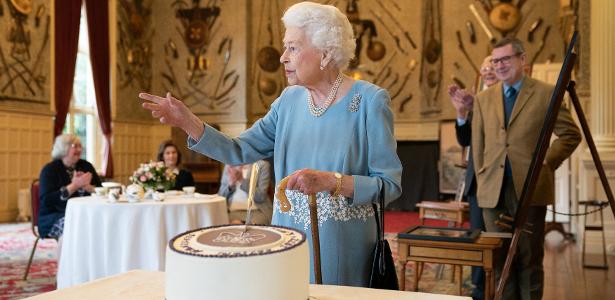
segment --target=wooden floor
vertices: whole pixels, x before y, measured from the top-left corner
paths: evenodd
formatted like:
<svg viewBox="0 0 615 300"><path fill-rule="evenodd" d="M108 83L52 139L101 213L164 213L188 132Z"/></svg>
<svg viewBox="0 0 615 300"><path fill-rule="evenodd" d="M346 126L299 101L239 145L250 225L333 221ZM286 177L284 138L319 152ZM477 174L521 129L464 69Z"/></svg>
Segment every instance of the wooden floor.
<svg viewBox="0 0 615 300"><path fill-rule="evenodd" d="M565 242L558 233L553 232L547 235L545 246L545 256L544 260L545 282L544 295L543 299L572 300L615 299L615 256L611 255L606 257L610 268L607 270L603 270L583 268L581 261L581 253L579 245ZM598 263L602 261L602 256L598 255L588 255L588 261Z"/></svg>

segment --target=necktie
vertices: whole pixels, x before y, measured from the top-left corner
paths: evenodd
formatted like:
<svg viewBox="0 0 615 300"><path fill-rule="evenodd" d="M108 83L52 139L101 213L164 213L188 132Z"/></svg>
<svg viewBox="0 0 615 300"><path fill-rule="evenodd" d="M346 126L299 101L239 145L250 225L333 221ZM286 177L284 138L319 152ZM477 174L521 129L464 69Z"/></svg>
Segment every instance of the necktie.
<svg viewBox="0 0 615 300"><path fill-rule="evenodd" d="M509 126L508 125L510 118L514 105L516 99L517 93L516 89L513 87L509 87L505 92L504 102L505 118L505 124L507 128Z"/></svg>

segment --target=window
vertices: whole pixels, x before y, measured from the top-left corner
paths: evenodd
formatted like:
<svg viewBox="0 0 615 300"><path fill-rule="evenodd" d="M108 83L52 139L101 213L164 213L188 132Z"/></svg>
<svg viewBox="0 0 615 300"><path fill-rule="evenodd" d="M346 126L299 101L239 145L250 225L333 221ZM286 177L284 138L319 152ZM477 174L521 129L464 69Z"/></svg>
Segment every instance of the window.
<svg viewBox="0 0 615 300"><path fill-rule="evenodd" d="M71 133L79 136L82 142L83 148L82 158L93 164L96 169L100 169L102 162L102 132L99 125L91 64L90 59L89 43L85 7L83 6L81 12L81 19L79 37L72 97L65 127L63 133Z"/></svg>

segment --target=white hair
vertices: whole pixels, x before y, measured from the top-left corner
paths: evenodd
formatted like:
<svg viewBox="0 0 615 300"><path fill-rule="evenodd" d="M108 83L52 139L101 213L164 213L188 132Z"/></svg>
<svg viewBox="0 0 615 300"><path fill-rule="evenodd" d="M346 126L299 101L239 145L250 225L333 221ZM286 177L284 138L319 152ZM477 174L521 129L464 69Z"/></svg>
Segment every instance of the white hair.
<svg viewBox="0 0 615 300"><path fill-rule="evenodd" d="M282 20L286 28L291 27L302 29L313 46L318 49L329 53L335 66L341 70L346 69L349 62L354 56L356 45L352 26L347 17L338 9L334 6L330 5L324 5L312 2L300 2L288 8L283 15Z"/></svg>
<svg viewBox="0 0 615 300"><path fill-rule="evenodd" d="M66 156L72 144L80 143L80 139L76 135L70 134L63 134L56 137L54 143L51 154L53 160L60 159Z"/></svg>

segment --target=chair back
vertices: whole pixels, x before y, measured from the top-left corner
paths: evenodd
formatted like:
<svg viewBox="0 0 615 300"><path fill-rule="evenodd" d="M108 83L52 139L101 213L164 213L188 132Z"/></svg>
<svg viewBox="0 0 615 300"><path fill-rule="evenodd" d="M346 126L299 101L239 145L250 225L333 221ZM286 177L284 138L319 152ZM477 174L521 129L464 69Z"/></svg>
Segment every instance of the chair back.
<svg viewBox="0 0 615 300"><path fill-rule="evenodd" d="M30 189L31 197L31 211L32 215L31 222L32 230L33 234L37 237L40 237L38 231L38 226L39 208L40 204L39 195L40 186L39 188L39 181L40 180L36 179L32 182Z"/></svg>

